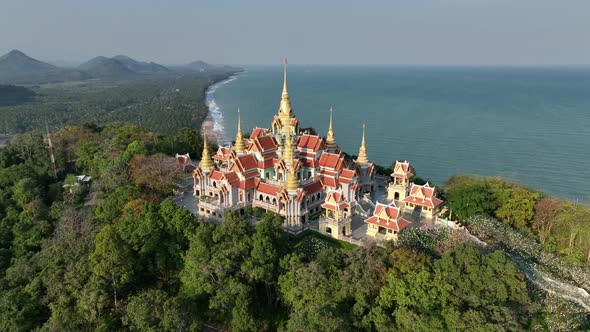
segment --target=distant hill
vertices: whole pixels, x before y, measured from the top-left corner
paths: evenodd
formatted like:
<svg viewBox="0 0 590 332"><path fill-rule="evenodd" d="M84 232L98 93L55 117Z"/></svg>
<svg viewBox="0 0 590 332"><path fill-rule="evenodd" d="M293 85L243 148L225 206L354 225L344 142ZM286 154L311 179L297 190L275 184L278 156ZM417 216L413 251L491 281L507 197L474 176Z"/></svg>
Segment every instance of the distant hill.
<svg viewBox="0 0 590 332"><path fill-rule="evenodd" d="M123 64L129 69L137 73L148 74L169 73L172 71L165 66L152 62L144 62L135 60L127 56L123 55L117 55L112 58L116 60Z"/></svg>
<svg viewBox="0 0 590 332"><path fill-rule="evenodd" d="M96 78L123 78L128 77L135 76L137 73L129 69L126 65L119 61L115 59L102 56L98 56L78 66L79 69L83 70L88 73L92 76Z"/></svg>
<svg viewBox="0 0 590 332"><path fill-rule="evenodd" d="M200 70L198 71L205 70L210 70L214 68L216 68L216 66L212 65L200 60L197 60L186 65L186 67L187 67L194 70Z"/></svg>
<svg viewBox="0 0 590 332"><path fill-rule="evenodd" d="M89 78L88 74L82 71L75 69L66 69L57 67L30 57L18 50L13 50L0 57L0 83L35 84L39 83L56 82L75 80L80 80Z"/></svg>
<svg viewBox="0 0 590 332"><path fill-rule="evenodd" d="M117 55L117 56L110 58L102 56L98 56L79 66L78 68L87 72L97 78L136 78L145 75L156 75L173 73L171 70L164 66L153 62L141 62L124 55Z"/></svg>

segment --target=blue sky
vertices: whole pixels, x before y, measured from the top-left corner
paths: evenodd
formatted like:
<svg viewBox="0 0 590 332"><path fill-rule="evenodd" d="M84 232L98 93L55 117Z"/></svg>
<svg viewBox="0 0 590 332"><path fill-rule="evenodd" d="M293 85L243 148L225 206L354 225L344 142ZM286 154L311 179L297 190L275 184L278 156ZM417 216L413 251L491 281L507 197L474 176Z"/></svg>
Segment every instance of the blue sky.
<svg viewBox="0 0 590 332"><path fill-rule="evenodd" d="M457 0L321 1L254 1L112 0L91 1L71 0L2 0L0 15L0 53L17 48L32 56L45 60L84 61L94 56L124 54L140 59L169 64L184 63L198 59L216 63L245 64L262 64L279 63L282 56L287 55L291 63L319 64L434 64L453 65L498 64L532 65L537 64L590 64L590 0Z"/></svg>

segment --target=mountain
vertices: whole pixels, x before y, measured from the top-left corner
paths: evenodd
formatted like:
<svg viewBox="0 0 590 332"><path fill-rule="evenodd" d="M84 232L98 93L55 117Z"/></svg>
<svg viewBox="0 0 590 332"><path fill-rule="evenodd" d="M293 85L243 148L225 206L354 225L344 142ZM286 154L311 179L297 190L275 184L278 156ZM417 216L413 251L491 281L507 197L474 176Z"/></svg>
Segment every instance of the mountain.
<svg viewBox="0 0 590 332"><path fill-rule="evenodd" d="M210 70L216 68L216 66L212 65L200 60L197 60L186 65L185 67L187 67L194 70L203 71Z"/></svg>
<svg viewBox="0 0 590 332"><path fill-rule="evenodd" d="M137 73L146 74L150 74L169 73L172 71L165 66L152 62L144 62L135 60L127 56L123 55L117 55L112 58L116 60L123 64L129 69Z"/></svg>
<svg viewBox="0 0 590 332"><path fill-rule="evenodd" d="M131 77L137 75L137 73L127 68L127 66L121 62L115 59L102 56L98 56L78 66L78 68L85 71L91 75L96 78L120 78Z"/></svg>
<svg viewBox="0 0 590 332"><path fill-rule="evenodd" d="M117 78L121 79L130 78L134 78L145 75L152 75L169 74L173 72L166 67L153 62L143 62L135 60L127 56L121 55L117 55L117 56L110 58L102 56L98 56L79 66L78 68L87 72L97 78Z"/></svg>
<svg viewBox="0 0 590 332"><path fill-rule="evenodd" d="M18 50L13 50L0 57L0 83L35 84L53 82L60 82L74 80L80 80L88 78L88 74L76 69L63 69L30 57Z"/></svg>

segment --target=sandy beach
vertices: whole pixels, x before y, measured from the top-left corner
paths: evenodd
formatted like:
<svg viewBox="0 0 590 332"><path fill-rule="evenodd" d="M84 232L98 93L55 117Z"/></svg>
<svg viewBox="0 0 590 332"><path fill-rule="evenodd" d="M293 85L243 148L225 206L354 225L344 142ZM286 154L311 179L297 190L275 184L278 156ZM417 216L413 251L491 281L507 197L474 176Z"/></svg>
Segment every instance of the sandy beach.
<svg viewBox="0 0 590 332"><path fill-rule="evenodd" d="M236 80L239 75L232 75L226 79L211 85L206 92L206 101L209 111L207 116L201 126L201 132L205 134L210 141L219 145L227 143L228 139L225 135L223 123L223 116L221 108L216 104L215 97L216 89L220 86Z"/></svg>
<svg viewBox="0 0 590 332"><path fill-rule="evenodd" d="M209 112L206 118L203 122L200 129L201 133L206 135L208 140L215 143L219 145L219 142L221 138L221 134L218 130L214 130L214 120L210 112Z"/></svg>

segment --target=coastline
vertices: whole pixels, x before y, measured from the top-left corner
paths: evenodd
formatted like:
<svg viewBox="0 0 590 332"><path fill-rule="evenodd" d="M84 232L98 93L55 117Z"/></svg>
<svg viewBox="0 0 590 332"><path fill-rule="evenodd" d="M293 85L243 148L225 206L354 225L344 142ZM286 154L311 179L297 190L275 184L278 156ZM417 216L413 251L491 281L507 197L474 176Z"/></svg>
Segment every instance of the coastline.
<svg viewBox="0 0 590 332"><path fill-rule="evenodd" d="M205 101L208 108L208 113L200 128L201 133L206 135L208 139L217 144L225 144L228 139L225 135L223 120L223 114L221 109L217 104L215 98L215 93L218 88L223 85L236 80L236 79L246 71L233 74L227 78L213 84L208 87L205 93Z"/></svg>

